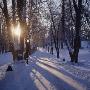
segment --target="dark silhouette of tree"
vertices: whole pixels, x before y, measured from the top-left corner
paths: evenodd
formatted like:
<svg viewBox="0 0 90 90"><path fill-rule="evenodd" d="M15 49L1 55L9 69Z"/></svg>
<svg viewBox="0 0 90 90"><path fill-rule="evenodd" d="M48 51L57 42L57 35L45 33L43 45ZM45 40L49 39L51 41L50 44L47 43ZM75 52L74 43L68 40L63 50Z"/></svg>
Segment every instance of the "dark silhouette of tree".
<svg viewBox="0 0 90 90"><path fill-rule="evenodd" d="M8 10L7 5L7 0L3 0L2 3L3 1L3 8L1 4L0 3L0 7L2 10L3 15L4 13L4 17L3 20L5 17L5 26L4 27L8 28L6 29L7 31L6 30L7 38L8 39L6 43L7 45L7 50L10 46L11 39L11 35L10 32L11 34L10 27L10 19ZM4 44L5 44L5 43L4 42Z"/></svg>

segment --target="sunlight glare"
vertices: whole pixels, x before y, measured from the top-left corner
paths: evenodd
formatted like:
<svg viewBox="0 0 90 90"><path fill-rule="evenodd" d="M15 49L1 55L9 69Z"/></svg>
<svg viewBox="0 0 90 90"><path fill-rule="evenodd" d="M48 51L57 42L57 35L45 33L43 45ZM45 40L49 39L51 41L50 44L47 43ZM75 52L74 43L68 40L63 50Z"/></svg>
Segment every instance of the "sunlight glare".
<svg viewBox="0 0 90 90"><path fill-rule="evenodd" d="M20 37L21 31L20 24L18 23L17 27L15 29L14 34L19 37Z"/></svg>

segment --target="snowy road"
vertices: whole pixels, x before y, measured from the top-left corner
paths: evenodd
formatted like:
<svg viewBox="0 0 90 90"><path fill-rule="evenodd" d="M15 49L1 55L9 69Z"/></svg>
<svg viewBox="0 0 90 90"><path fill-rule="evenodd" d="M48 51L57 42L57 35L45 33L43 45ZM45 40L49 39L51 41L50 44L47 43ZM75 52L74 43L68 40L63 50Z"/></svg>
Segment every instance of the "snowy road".
<svg viewBox="0 0 90 90"><path fill-rule="evenodd" d="M5 78L2 80L0 80L0 90L90 90L88 89L87 89L85 85L82 84L84 83L82 83L76 78L61 68L58 69L56 65L49 60L48 59L47 57L46 57L48 53L38 52L37 56L36 54L30 57L29 62L29 64L28 65L23 62L18 62L14 64L13 64L12 68L13 66L13 71L9 72L7 72Z"/></svg>

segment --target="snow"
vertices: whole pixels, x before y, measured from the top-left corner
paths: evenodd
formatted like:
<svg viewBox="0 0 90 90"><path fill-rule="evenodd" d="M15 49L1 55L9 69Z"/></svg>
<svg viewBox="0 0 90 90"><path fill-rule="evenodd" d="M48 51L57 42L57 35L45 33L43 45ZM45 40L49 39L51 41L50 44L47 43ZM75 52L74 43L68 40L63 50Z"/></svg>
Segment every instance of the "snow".
<svg viewBox="0 0 90 90"><path fill-rule="evenodd" d="M0 66L4 65L5 64L13 63L13 58L11 53L10 52L8 53L0 54Z"/></svg>
<svg viewBox="0 0 90 90"><path fill-rule="evenodd" d="M80 79L85 80L88 82L90 82L90 51L86 48L84 49L80 49L79 56L79 63L78 64L72 63L70 61L70 57L67 49L64 49L60 50L60 59L52 58L50 59L52 59L55 64L56 62L56 66L63 68L63 69L72 75ZM54 55L56 55L56 52L54 52ZM65 61L62 60L65 59Z"/></svg>
<svg viewBox="0 0 90 90"><path fill-rule="evenodd" d="M9 66L6 65L4 65L0 67L0 80L2 80L5 76L7 67Z"/></svg>
<svg viewBox="0 0 90 90"><path fill-rule="evenodd" d="M12 55L9 51L9 53L0 54L0 80L4 78L6 73L6 70L9 64L13 63Z"/></svg>
<svg viewBox="0 0 90 90"><path fill-rule="evenodd" d="M54 51L54 55L49 54L46 50L42 48L38 48L38 50L29 57L29 64L25 64L27 63L25 61L19 62L21 61L15 62L17 63L12 63L12 56L11 53L7 53L2 55L0 55L0 73L3 72L4 72L4 74L0 74L1 79L0 80L0 90L61 90L90 90L90 58L90 54L89 50L85 48L80 50L79 59L79 63L77 64L73 63L70 63L70 58L67 49L64 49L60 50L60 59L58 59L57 60L56 55ZM7 67L8 63L11 63L13 64L12 65L13 71L7 72L5 72ZM65 61L63 61L63 58L65 58ZM3 75L3 79L2 77Z"/></svg>
<svg viewBox="0 0 90 90"><path fill-rule="evenodd" d="M79 63L78 64L72 63L74 64L70 63L70 59L69 54L67 49L64 49L60 50L60 59L57 59L56 57L56 53L55 51L53 56L50 56L50 54L45 57L45 53L44 55L44 58L39 58L44 60L40 62L44 62L42 63L46 64L55 68L61 69L59 68L61 68L72 75L77 78L85 81L89 83L90 83L90 56L89 58L90 54L90 51L89 50L85 48L86 49L80 49L79 58ZM36 53L35 57L37 54L37 57L40 57L39 54ZM65 61L63 61L63 58L65 58ZM90 88L90 84L88 87ZM42 49L41 52L43 51ZM46 58L47 57L49 58ZM56 65L53 65L54 64Z"/></svg>
<svg viewBox="0 0 90 90"><path fill-rule="evenodd" d="M88 48L86 47L90 48L90 41L81 41L81 47L84 48Z"/></svg>

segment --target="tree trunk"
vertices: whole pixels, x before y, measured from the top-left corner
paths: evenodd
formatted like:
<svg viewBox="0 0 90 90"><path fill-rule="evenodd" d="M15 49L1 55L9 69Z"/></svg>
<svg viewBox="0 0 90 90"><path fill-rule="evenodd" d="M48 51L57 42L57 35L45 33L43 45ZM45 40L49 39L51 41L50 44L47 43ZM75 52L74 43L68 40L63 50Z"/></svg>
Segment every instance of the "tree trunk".
<svg viewBox="0 0 90 90"><path fill-rule="evenodd" d="M71 58L71 63L73 60L76 64L78 61L78 56L79 50L81 45L80 44L81 40L80 42L80 37L81 23L81 13L77 12L76 15L76 22L75 26L76 34L74 41L74 50L73 54L70 54Z"/></svg>
<svg viewBox="0 0 90 90"><path fill-rule="evenodd" d="M19 18L19 22L21 27L21 31L20 42L20 47L23 53L24 49L24 41L25 35L24 35L26 27L26 12L25 14L26 10L26 0L21 1L23 0L17 0L17 13Z"/></svg>
<svg viewBox="0 0 90 90"><path fill-rule="evenodd" d="M78 62L78 58L79 50L81 45L80 34L81 26L81 22L82 16L81 18L82 10L82 0L78 0L78 6L77 3L74 1L76 0L73 0L74 7L76 15L75 21L76 19L75 25L75 29L76 33L74 41L74 51L71 55L70 53L71 59L72 62L73 60L76 64Z"/></svg>
<svg viewBox="0 0 90 90"><path fill-rule="evenodd" d="M57 46L56 50L57 54L57 58L59 58L59 48Z"/></svg>
<svg viewBox="0 0 90 90"><path fill-rule="evenodd" d="M7 4L7 0L3 0L3 4L4 6L2 10L4 14L5 18L6 25L7 29L7 38L8 40L7 45L7 49L11 50L10 49L11 36L10 24L10 20L8 12Z"/></svg>

